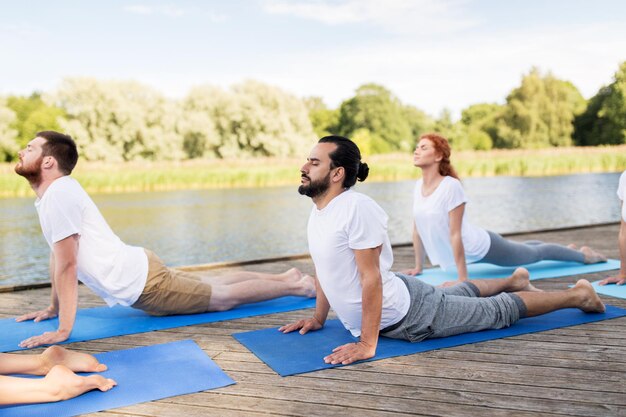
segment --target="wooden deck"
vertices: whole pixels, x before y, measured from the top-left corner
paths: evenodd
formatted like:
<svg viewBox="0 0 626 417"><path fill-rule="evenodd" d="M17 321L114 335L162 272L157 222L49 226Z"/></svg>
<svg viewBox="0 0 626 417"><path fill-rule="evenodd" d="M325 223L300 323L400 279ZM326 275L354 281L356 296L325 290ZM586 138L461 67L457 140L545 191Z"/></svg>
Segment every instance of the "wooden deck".
<svg viewBox="0 0 626 417"><path fill-rule="evenodd" d="M93 353L156 344L191 338L229 375L236 381L236 385L210 391L165 399L102 412L97 416L247 416L266 415L305 416L387 416L410 415L449 416L626 416L626 318L622 318L366 363L283 378L277 375L245 348L231 337L232 333L281 325L311 315L311 309L291 312L71 344L70 348ZM583 229L531 234L513 237L520 240L537 239L562 243L578 242L591 245L614 258L618 257L617 237L619 226L610 225ZM45 306L49 300L49 289L42 288L23 291L0 293L0 317L10 317ZM311 260L302 260L246 265L249 270L278 272L293 266L312 273ZM606 277L608 273L586 275L536 281L534 285L545 290L563 289L581 277L594 280ZM407 268L412 262L411 247L395 247L395 269ZM103 305L101 300L80 285L80 307ZM604 302L626 308L626 300L603 297ZM228 267L210 271L215 273L242 268Z"/></svg>

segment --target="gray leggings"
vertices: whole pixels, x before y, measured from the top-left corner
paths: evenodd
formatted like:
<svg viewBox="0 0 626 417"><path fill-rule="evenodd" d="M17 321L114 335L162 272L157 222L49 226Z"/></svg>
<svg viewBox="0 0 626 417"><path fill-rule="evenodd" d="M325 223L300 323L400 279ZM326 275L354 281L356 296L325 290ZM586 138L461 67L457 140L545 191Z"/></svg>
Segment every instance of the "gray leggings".
<svg viewBox="0 0 626 417"><path fill-rule="evenodd" d="M403 280L408 289L411 301L408 312L400 322L381 330L382 336L416 342L429 338L436 338L489 329L497 329L509 326L526 315L526 306L521 298L517 294L509 293L502 293L489 297L481 297L478 288L469 280L451 287L437 288L426 283L415 277L396 273L399 279Z"/></svg>
<svg viewBox="0 0 626 417"><path fill-rule="evenodd" d="M528 264L544 260L551 260L568 261L584 263L584 255L579 251L571 249L561 245L546 243L539 241L529 241L521 243L507 240L498 234L488 231L491 242L490 248L486 255L478 262L487 263L503 266L512 266Z"/></svg>

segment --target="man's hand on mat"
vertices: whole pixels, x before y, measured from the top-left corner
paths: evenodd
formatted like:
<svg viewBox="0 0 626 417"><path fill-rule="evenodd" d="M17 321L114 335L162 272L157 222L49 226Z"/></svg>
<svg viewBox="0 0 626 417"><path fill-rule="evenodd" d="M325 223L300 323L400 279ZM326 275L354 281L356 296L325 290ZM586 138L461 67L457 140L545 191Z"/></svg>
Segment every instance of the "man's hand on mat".
<svg viewBox="0 0 626 417"><path fill-rule="evenodd" d="M70 332L65 330L58 330L53 332L46 332L41 335L31 337L21 342L19 346L23 348L32 348L43 345L50 345L58 343L66 340L69 338Z"/></svg>
<svg viewBox="0 0 626 417"><path fill-rule="evenodd" d="M19 322L30 320L37 322L57 317L57 311L53 306L49 306L47 309L29 313L23 315L16 318L16 321Z"/></svg>
<svg viewBox="0 0 626 417"><path fill-rule="evenodd" d="M626 284L626 275L625 275L620 274L615 276L609 277L603 280L598 283L599 285L603 285L610 284L614 283L618 285L622 285Z"/></svg>
<svg viewBox="0 0 626 417"><path fill-rule="evenodd" d="M400 271L402 274L414 276L417 275L421 275L422 273L422 268L419 268L415 267L417 268L407 269Z"/></svg>
<svg viewBox="0 0 626 417"><path fill-rule="evenodd" d="M304 319L300 320L295 323L290 324L280 327L278 330L284 333L288 333L300 329L299 333L303 335L310 331L320 330L324 326L315 318L310 318L308 319Z"/></svg>
<svg viewBox="0 0 626 417"><path fill-rule="evenodd" d="M362 341L346 344L338 347L333 350L333 353L324 358L325 363L333 364L341 364L346 365L356 361L368 359L374 357L376 352L376 347L369 345Z"/></svg>

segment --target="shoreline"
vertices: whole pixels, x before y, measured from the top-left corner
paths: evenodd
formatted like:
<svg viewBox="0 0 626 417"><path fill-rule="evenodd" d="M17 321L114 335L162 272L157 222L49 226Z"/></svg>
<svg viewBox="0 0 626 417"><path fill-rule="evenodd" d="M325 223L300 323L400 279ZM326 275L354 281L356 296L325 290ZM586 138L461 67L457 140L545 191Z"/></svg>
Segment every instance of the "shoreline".
<svg viewBox="0 0 626 417"><path fill-rule="evenodd" d="M106 194L139 192L245 188L262 188L297 185L299 180L299 169L305 158L243 158L224 160L150 161L115 163L91 162L80 161L73 175L83 186L89 194ZM499 149L487 151L458 151L453 154L452 161L461 178L503 176L519 176L534 177L592 173L611 173L626 170L626 145L597 147L577 147L524 150L519 149L509 150ZM411 153L396 154L363 156L370 167L368 182L389 182L418 179L420 173L412 164ZM16 175L13 170L15 163L2 163L0 167L0 198L28 197L33 195L32 189L24 179Z"/></svg>

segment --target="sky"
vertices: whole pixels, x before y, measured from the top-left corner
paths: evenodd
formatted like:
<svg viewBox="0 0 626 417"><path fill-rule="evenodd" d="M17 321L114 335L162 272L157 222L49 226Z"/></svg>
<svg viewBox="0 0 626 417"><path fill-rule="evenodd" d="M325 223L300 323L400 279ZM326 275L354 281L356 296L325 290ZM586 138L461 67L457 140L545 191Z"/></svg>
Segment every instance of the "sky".
<svg viewBox="0 0 626 417"><path fill-rule="evenodd" d="M509 92L520 84L521 79L533 66L573 83L587 99L611 82L620 62L626 60L626 2L619 0L216 0L109 0L105 1L59 0L0 0L0 95L53 91L65 77L84 76L107 80L137 80L173 98L183 98L193 86L209 84L226 88L249 79L271 84L300 97L319 96L332 109L351 97L361 84L372 82L385 86L404 103L412 105L436 117L446 108L456 117L470 104L489 102L504 103Z"/></svg>

